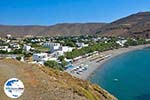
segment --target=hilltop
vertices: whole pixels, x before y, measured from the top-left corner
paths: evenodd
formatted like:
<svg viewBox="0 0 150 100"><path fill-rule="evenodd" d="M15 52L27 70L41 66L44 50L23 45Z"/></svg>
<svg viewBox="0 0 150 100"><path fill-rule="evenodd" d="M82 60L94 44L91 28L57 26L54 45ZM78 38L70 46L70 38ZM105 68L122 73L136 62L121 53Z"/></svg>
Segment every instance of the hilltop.
<svg viewBox="0 0 150 100"><path fill-rule="evenodd" d="M18 79L22 80L25 86L25 90L24 94L17 100L117 100L117 99L103 89L101 88L97 85L91 84L90 82L81 80L77 78L73 77L67 73L56 70L41 66L24 63L15 60L7 59L2 59L4 60L0 60L0 81L0 91L1 95L0 96L1 100L11 100L4 94L3 90L3 86L6 80L13 77L20 78Z"/></svg>
<svg viewBox="0 0 150 100"><path fill-rule="evenodd" d="M109 24L108 24L105 26L99 29L100 30L96 32L99 34L101 34L107 36L130 36L135 37L139 36L146 37L150 37L150 12L138 12L140 13L133 14L124 18L122 18Z"/></svg>
<svg viewBox="0 0 150 100"><path fill-rule="evenodd" d="M149 35L150 33L150 12L138 12L140 13L133 14L129 16L125 17L110 23L65 23L48 26L27 25L28 26L16 26L0 25L0 36L6 36L6 34L11 34L18 37L29 35L38 36L69 36L74 35L95 34L99 34L105 36L115 36L138 37L140 36L145 37L150 37Z"/></svg>
<svg viewBox="0 0 150 100"><path fill-rule="evenodd" d="M60 36L68 36L73 35L90 34L94 34L96 31L98 29L105 25L105 23L71 23L73 24L69 23L61 23L63 24L59 24L48 26L43 26L31 25L27 26L29 25L23 26L12 26L4 25L0 25L0 36L5 36L7 34L12 34L13 36L17 36L17 37L29 35L38 36L57 36L55 35Z"/></svg>

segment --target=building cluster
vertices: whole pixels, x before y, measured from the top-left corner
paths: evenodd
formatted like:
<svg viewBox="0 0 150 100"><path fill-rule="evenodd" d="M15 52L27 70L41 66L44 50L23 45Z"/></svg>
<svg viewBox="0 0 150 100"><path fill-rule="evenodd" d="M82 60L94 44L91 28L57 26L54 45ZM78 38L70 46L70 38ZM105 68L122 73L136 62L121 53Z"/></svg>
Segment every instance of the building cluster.
<svg viewBox="0 0 150 100"><path fill-rule="evenodd" d="M34 53L32 57L33 57L33 61L34 61L40 64L45 64L43 63L49 60L51 60L59 62L58 58L59 56L63 56L65 54L63 53L70 52L75 48L67 46L63 46L59 43L45 42L47 43L43 43L43 46L47 48L49 48L49 53Z"/></svg>
<svg viewBox="0 0 150 100"><path fill-rule="evenodd" d="M7 35L7 37L5 38L1 38L0 41L0 51L3 52L8 52L9 53L15 51L13 50L17 50L21 48L22 47L18 44L19 42L19 40L13 39L12 39L11 35Z"/></svg>
<svg viewBox="0 0 150 100"><path fill-rule="evenodd" d="M113 38L109 37L91 36L81 36L63 37L32 37L18 38L14 38L9 34L5 37L7 38L1 38L0 41L0 53L3 54L16 54L16 57L21 55L19 54L22 53L21 57L28 57L29 55L26 54L30 54L30 58L31 56L32 60L30 62L34 63L43 64L47 61L52 60L56 61L59 63L61 62L57 59L61 56L64 56L66 52L71 52L75 49L80 49L86 47L87 47L93 43L98 43L100 42L107 43L110 41L114 40ZM124 47L126 42L127 42L127 39L123 38L117 38L116 40L115 38L115 43L116 43L122 47ZM71 61L75 59L80 59L81 57L80 55L79 57L72 59L67 59L65 58L66 61ZM69 44L68 42L69 40ZM86 56L85 54L84 56Z"/></svg>

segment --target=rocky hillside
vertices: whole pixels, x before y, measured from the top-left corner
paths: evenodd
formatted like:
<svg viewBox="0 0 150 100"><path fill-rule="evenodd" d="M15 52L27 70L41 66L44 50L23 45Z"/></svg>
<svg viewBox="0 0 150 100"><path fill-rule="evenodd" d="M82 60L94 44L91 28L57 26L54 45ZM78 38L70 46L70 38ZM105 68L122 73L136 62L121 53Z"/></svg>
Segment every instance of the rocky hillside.
<svg viewBox="0 0 150 100"><path fill-rule="evenodd" d="M133 14L124 18L122 18L111 23L105 24L107 23L83 23L85 24L78 23L74 23L70 24L66 23L62 24L58 24L50 26L10 26L0 25L0 36L4 36L9 33L13 35L14 36L24 36L28 35L39 36L59 36L59 35L64 36L76 35L87 34L98 34L108 36L130 36L134 37L139 36L146 37L150 37L150 12L141 12L139 13Z"/></svg>
<svg viewBox="0 0 150 100"><path fill-rule="evenodd" d="M118 20L106 25L106 26L103 27L98 30L97 33L100 34L107 36L135 36L150 37L150 12L139 12L141 13L134 14L124 18Z"/></svg>
<svg viewBox="0 0 150 100"><path fill-rule="evenodd" d="M69 24L66 23L62 24L58 24L50 26L12 26L0 25L0 36L4 36L9 33L13 35L14 36L23 36L30 35L37 36L41 36L42 33L42 36L48 36L65 35L73 35L90 34L94 34L96 31L98 29L105 25L105 23L84 23L86 24L77 23Z"/></svg>
<svg viewBox="0 0 150 100"><path fill-rule="evenodd" d="M3 86L6 80L7 80L10 78L14 77L18 78L23 81L24 85L25 85L25 89L24 94L17 100L118 100L115 98L103 89L96 85L92 84L87 81L84 81L71 76L68 74L67 73L58 71L44 67L43 66L31 65L14 60L6 59L4 60L0 60L0 99L3 100L11 100L4 94L3 90Z"/></svg>

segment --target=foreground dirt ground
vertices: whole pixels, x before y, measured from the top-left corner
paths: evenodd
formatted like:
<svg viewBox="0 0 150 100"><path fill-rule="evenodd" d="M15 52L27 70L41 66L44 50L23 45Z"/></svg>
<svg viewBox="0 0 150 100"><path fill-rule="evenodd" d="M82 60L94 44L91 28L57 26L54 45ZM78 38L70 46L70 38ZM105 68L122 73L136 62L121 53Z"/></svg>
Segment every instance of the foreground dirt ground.
<svg viewBox="0 0 150 100"><path fill-rule="evenodd" d="M0 100L12 100L5 95L3 89L4 83L10 78L17 78L21 80L24 84L25 88L25 90L22 96L18 99L16 100L116 100L115 98L105 91L95 85L92 85L88 82L80 80L71 76L66 73L61 72L57 71L48 68L42 67L44 66L31 65L14 60L7 59L8 60L0 60Z"/></svg>

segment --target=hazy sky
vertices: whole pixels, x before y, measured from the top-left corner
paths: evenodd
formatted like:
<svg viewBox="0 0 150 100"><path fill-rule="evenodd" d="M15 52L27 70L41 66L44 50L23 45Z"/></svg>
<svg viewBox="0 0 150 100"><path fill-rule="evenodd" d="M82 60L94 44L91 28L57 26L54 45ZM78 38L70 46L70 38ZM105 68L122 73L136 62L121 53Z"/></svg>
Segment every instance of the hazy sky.
<svg viewBox="0 0 150 100"><path fill-rule="evenodd" d="M146 11L150 11L150 0L0 0L0 24L13 25L49 25L59 23L64 23L83 22L111 22L122 17L124 17L134 13Z"/></svg>

